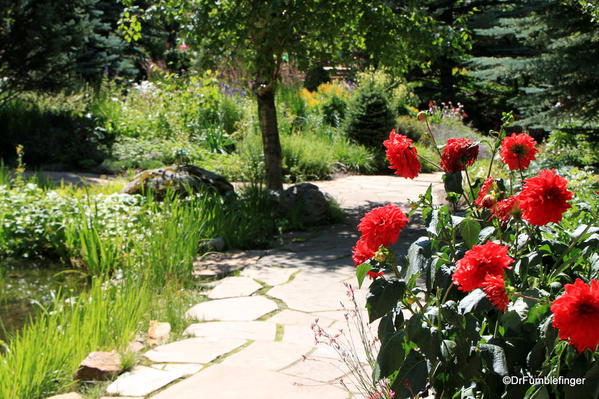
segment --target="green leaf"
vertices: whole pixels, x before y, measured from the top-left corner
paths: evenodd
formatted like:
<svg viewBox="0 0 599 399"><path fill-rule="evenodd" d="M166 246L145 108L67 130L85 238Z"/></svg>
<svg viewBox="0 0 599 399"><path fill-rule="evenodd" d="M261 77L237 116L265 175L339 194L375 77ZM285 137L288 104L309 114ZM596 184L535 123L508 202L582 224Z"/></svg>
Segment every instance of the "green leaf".
<svg viewBox="0 0 599 399"><path fill-rule="evenodd" d="M428 378L428 368L426 360L422 354L415 350L411 350L394 380L392 384L391 388L395 393L394 399L404 399L413 397L425 388Z"/></svg>
<svg viewBox="0 0 599 399"><path fill-rule="evenodd" d="M482 229L479 234L478 240L483 243L488 240L495 230L495 227L491 226L489 226Z"/></svg>
<svg viewBox="0 0 599 399"><path fill-rule="evenodd" d="M369 315L369 322L371 323L380 318L396 307L398 303L405 293L406 287L406 283L401 280L388 280L381 278L375 280L370 286L366 304Z"/></svg>
<svg viewBox="0 0 599 399"><path fill-rule="evenodd" d="M476 244L478 243L478 240L481 229L480 224L476 220L469 218L465 218L460 224L460 232L468 248L472 248Z"/></svg>
<svg viewBox="0 0 599 399"><path fill-rule="evenodd" d="M504 350L501 346L490 344L480 344L479 347L483 360L487 363L487 366L500 376L504 376L508 375L507 361Z"/></svg>
<svg viewBox="0 0 599 399"><path fill-rule="evenodd" d="M458 307L458 311L462 314L470 313L470 312L482 310L487 310L491 308L491 304L486 298L484 291L480 289L476 289L471 292L459 302Z"/></svg>
<svg viewBox="0 0 599 399"><path fill-rule="evenodd" d="M406 335L402 332L397 332L390 336L382 346L376 360L378 366L374 374L375 381L389 376L401 368L406 358L405 347L403 343Z"/></svg>
<svg viewBox="0 0 599 399"><path fill-rule="evenodd" d="M364 263L356 267L356 275L358 282L359 288L361 288L364 279L367 274L367 272L371 270L372 266L366 263Z"/></svg>
<svg viewBox="0 0 599 399"><path fill-rule="evenodd" d="M549 393L546 387L547 386L541 385L543 386L533 386L529 389L524 397L524 399L550 399Z"/></svg>
<svg viewBox="0 0 599 399"><path fill-rule="evenodd" d="M423 270L424 270L427 264L429 259L428 254L430 257L429 251L431 240L426 237L420 237L414 242L409 247L407 256L408 260L408 266L405 270L404 277L407 281L415 274L419 274Z"/></svg>
<svg viewBox="0 0 599 399"><path fill-rule="evenodd" d="M460 171L456 173L445 173L443 176L444 188L447 193L454 192L452 193L463 194L462 181L462 176Z"/></svg>

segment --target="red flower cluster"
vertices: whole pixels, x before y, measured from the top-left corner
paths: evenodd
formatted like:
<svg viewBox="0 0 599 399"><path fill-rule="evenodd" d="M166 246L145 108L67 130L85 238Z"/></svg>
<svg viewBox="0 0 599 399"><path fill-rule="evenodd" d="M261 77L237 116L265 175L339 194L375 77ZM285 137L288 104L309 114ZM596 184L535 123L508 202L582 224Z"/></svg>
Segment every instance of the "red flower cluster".
<svg viewBox="0 0 599 399"><path fill-rule="evenodd" d="M395 170L395 174L405 178L409 178L412 179L417 176L421 168L416 149L413 145L413 141L406 136L397 134L395 129L390 132L389 139L384 141L383 143L386 148L386 156L390 164L389 168Z"/></svg>
<svg viewBox="0 0 599 399"><path fill-rule="evenodd" d="M505 282L503 275L494 275L488 274L483 282L483 289L486 295L494 306L498 309L504 312L507 310L507 306L509 302L509 298L506 291Z"/></svg>
<svg viewBox="0 0 599 399"><path fill-rule="evenodd" d="M500 310L505 311L509 302L509 298L505 287L504 274L504 269L509 268L515 260L507 255L509 248L492 242L488 242L483 245L474 246L471 250L467 251L464 257L457 262L457 268L452 277L453 282L457 285L460 290L468 292L478 288L482 288L491 302Z"/></svg>
<svg viewBox="0 0 599 399"><path fill-rule="evenodd" d="M562 340L568 340L580 352L589 349L594 352L599 344L599 281L593 279L590 285L584 283L581 279L577 279L574 283L565 285L565 293L554 301L551 307L554 317L553 326L557 328L559 335Z"/></svg>
<svg viewBox="0 0 599 399"><path fill-rule="evenodd" d="M503 199L504 193L499 187L495 178L489 177L483 183L481 187L478 192L478 196L474 203L479 207L483 208L492 209L499 200Z"/></svg>
<svg viewBox="0 0 599 399"><path fill-rule="evenodd" d="M510 170L523 170L529 167L531 161L535 159L538 151L535 147L537 143L532 137L524 133L517 134L515 133L510 136L504 138L501 144L500 155L503 161L507 165Z"/></svg>
<svg viewBox="0 0 599 399"><path fill-rule="evenodd" d="M478 145L474 144L471 140L464 138L453 138L448 140L441 157L440 165L443 170L448 173L457 173L472 165L478 156Z"/></svg>
<svg viewBox="0 0 599 399"><path fill-rule="evenodd" d="M556 174L554 170L550 170L544 169L536 176L525 180L523 189L518 196L519 206L522 211L522 218L532 224L541 226L550 222L559 223L564 212L572 206L567 202L572 199L573 193L567 189L567 180Z"/></svg>
<svg viewBox="0 0 599 399"><path fill-rule="evenodd" d="M511 217L517 219L521 218L521 211L519 205L519 200L517 196L511 196L499 202L490 210L493 216L502 221L507 221Z"/></svg>
<svg viewBox="0 0 599 399"><path fill-rule="evenodd" d="M355 265L359 265L364 263L370 259L374 256L374 252L366 243L363 239L359 239L356 244L352 249L353 254L352 259Z"/></svg>
<svg viewBox="0 0 599 399"><path fill-rule="evenodd" d="M408 221L408 219L399 207L393 204L389 204L385 206L376 208L366 214L361 220L357 228L362 234L361 240L364 240L367 246L375 252L381 245L386 246L390 245L396 242L400 232Z"/></svg>
<svg viewBox="0 0 599 399"><path fill-rule="evenodd" d="M352 258L356 266L361 264L372 258L381 246L388 246L394 244L397 240L401 231L409 220L398 206L391 204L385 206L376 208L364 215L359 224L357 229L363 234L352 249L353 253ZM369 272L368 274L372 279L381 275L384 273Z"/></svg>
<svg viewBox="0 0 599 399"><path fill-rule="evenodd" d="M452 278L454 283L458 286L460 290L467 292L483 287L483 283L488 275L495 275L502 276L505 268L509 268L515 260L507 255L508 251L508 247L491 242L488 242L483 245L474 246L471 250L467 251L464 257L457 262L457 268Z"/></svg>

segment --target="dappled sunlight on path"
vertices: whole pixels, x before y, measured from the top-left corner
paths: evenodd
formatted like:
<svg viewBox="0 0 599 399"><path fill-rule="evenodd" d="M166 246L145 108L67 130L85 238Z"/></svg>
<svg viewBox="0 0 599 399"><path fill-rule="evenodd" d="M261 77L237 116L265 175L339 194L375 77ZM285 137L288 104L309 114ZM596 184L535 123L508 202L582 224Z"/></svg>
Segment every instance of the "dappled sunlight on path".
<svg viewBox="0 0 599 399"><path fill-rule="evenodd" d="M191 338L158 347L147 353L146 358L154 363L151 367L180 364L197 365L196 369L188 368L187 379L164 378L164 386L156 390L155 384L143 384L139 376L147 371L140 367L121 376L108 390L111 394L162 399L210 398L215 399L344 398L361 396L343 389L340 380L353 391L352 378L336 352L326 345L316 343L312 325L317 318L320 327L334 331L347 330L347 310L341 303L350 308L345 282L355 287L358 306L363 317L367 288L358 289L351 257L351 248L357 239L356 223L365 211L393 201L407 210L407 201L417 199L431 184L440 185L440 174L430 174L410 181L392 176L351 176L315 183L323 191L334 197L350 216L345 223L324 227L314 231L287 233L279 237L277 247L259 254L251 253L239 276L228 277L218 282L209 294L210 301L197 304L187 314L196 321L184 333ZM395 250L402 253L422 230L418 217L414 217L409 226L402 232ZM346 336L347 344L358 349L356 355L362 363L365 359L360 339L356 336Z"/></svg>

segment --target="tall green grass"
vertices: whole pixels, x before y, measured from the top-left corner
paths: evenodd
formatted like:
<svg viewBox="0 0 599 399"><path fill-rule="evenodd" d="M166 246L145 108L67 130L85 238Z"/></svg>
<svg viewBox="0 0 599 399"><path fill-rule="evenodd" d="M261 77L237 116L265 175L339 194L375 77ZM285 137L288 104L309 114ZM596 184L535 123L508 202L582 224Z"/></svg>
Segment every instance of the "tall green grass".
<svg viewBox="0 0 599 399"><path fill-rule="evenodd" d="M151 306L155 292L144 282L129 281L116 285L110 284L97 279L92 284L88 292L71 301L59 295L53 304L28 325L9 340L6 353L0 355L0 397L5 398L34 399L43 398L58 392L69 390L73 382L73 375L78 365L88 353L98 350L123 350L134 337Z"/></svg>

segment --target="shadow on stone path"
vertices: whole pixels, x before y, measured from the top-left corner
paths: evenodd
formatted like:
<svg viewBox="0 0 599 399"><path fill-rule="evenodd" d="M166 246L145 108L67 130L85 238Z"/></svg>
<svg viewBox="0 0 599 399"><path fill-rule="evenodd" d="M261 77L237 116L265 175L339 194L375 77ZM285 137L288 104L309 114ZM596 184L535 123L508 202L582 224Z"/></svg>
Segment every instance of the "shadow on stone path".
<svg viewBox="0 0 599 399"><path fill-rule="evenodd" d="M391 202L399 203L407 212L407 200L416 200L432 184L440 186L440 174L422 176L412 181L391 176L351 176L323 182L315 182L321 190L330 193L350 215L346 223L322 228L315 232L290 233L282 236L279 247L271 250L238 252L213 262L212 267L221 266L229 270L241 269L238 276L221 279L207 295L212 300L194 305L187 314L194 322L185 331L186 339L154 348L144 355L151 366L139 366L119 377L108 389L108 394L139 398L148 397L159 399L248 399L361 398L351 376L335 350L329 345L317 344L311 326L317 318L318 325L332 331L347 330L346 311L340 302L348 302L346 283L354 285L360 315L364 315L366 288L358 290L351 258L351 248L359 237L355 227L359 218L369 209ZM400 236L396 251L404 252L412 241L422 233L418 218L414 218ZM341 334L340 340L347 345L363 348L359 337ZM357 353L359 359L364 363L365 353ZM349 389L342 388L340 379Z"/></svg>

